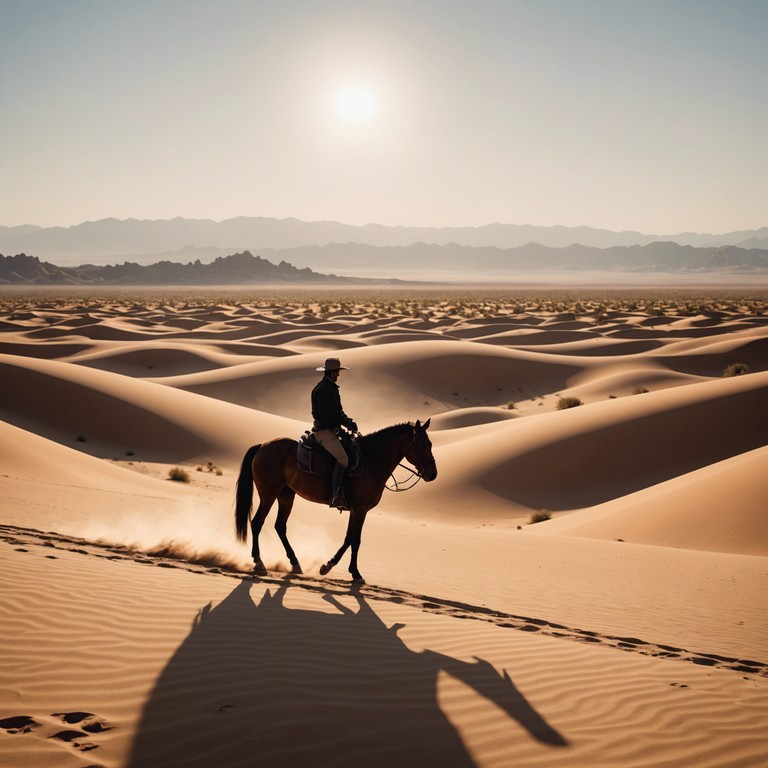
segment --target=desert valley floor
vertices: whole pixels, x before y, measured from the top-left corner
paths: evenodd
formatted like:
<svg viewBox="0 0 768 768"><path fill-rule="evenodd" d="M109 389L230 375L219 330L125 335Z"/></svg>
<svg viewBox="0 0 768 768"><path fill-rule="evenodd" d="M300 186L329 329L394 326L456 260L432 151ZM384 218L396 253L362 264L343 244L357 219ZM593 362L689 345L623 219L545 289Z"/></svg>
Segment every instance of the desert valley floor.
<svg viewBox="0 0 768 768"><path fill-rule="evenodd" d="M768 764L768 299L766 290L635 290L279 289L256 290L4 290L0 298L0 765L13 767L284 766L755 766ZM249 545L235 542L233 520L234 486L246 449L279 436L298 438L311 424L309 395L325 359L335 355L348 367L339 380L344 407L366 434L405 421L428 420L439 477L401 493L387 492L367 518L359 557L364 585L351 585L346 558L325 578L318 570L344 539L347 513L297 499L287 531L305 573L293 576L270 517L260 539L267 575L252 574Z"/></svg>

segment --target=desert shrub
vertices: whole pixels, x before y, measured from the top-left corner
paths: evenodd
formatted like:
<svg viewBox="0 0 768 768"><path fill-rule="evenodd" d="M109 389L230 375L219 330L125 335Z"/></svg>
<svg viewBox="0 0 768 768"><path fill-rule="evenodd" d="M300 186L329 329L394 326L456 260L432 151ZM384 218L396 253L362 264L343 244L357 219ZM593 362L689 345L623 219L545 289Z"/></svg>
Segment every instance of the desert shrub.
<svg viewBox="0 0 768 768"><path fill-rule="evenodd" d="M730 365L723 370L722 377L730 377L747 374L750 371L747 365L743 363L735 363Z"/></svg>
<svg viewBox="0 0 768 768"><path fill-rule="evenodd" d="M516 408L516 404L514 402L510 401L511 402L508 402L506 407L507 407L508 410L513 410Z"/></svg>
<svg viewBox="0 0 768 768"><path fill-rule="evenodd" d="M583 405L583 403L580 399L576 397L569 396L559 398L556 406L557 410L561 410L575 407Z"/></svg>
<svg viewBox="0 0 768 768"><path fill-rule="evenodd" d="M529 519L529 524L533 524L546 521L551 519L551 514L546 510L541 510L536 512L532 513Z"/></svg>
<svg viewBox="0 0 768 768"><path fill-rule="evenodd" d="M632 394L635 395L639 394L648 393L649 391L647 388L638 386L633 389Z"/></svg>
<svg viewBox="0 0 768 768"><path fill-rule="evenodd" d="M179 467L174 467L169 470L168 475L170 480L179 482L188 483L190 482L190 477L186 470Z"/></svg>

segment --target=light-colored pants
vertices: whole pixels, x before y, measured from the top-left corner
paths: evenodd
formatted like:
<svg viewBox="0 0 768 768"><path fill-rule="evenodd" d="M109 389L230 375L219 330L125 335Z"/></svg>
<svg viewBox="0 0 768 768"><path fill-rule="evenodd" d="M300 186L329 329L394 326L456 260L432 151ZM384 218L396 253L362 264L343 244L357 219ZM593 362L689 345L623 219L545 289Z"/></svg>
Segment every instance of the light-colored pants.
<svg viewBox="0 0 768 768"><path fill-rule="evenodd" d="M316 430L315 435L317 442L321 444L337 461L342 467L347 468L349 463L348 457L344 449L338 436L331 429Z"/></svg>

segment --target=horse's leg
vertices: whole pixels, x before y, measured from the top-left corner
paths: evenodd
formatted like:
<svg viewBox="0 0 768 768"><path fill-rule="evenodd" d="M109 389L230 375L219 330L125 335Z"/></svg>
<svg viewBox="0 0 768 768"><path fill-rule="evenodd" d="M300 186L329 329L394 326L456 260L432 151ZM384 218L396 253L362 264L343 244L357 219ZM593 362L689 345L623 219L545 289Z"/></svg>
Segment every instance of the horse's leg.
<svg viewBox="0 0 768 768"><path fill-rule="evenodd" d="M341 547L329 561L320 567L320 575L326 575L334 567L337 565L341 558L349 547L352 539L350 538L353 514L350 510L350 515L347 529L344 541Z"/></svg>
<svg viewBox="0 0 768 768"><path fill-rule="evenodd" d="M358 569L357 564L358 553L361 541L361 536L363 524L366 516L366 510L358 514L351 513L350 520L350 526L351 534L350 536L351 554L349 571L352 576L353 583L366 583Z"/></svg>
<svg viewBox="0 0 768 768"><path fill-rule="evenodd" d="M265 520L275 500L275 496L270 494L262 496L261 491L259 494L260 502L257 510L251 522L252 538L252 557L254 562L253 571L263 576L267 571L260 557L259 542L259 535Z"/></svg>
<svg viewBox="0 0 768 768"><path fill-rule="evenodd" d="M290 487L285 487L278 496L278 514L275 529L284 547L289 560L291 564L291 572L299 574L303 573L298 560L291 546L287 537L287 521L291 513L293 504L295 499L295 493Z"/></svg>
<svg viewBox="0 0 768 768"><path fill-rule="evenodd" d="M338 551L325 565L321 566L320 571L321 575L327 574L333 567L337 565L341 558L349 547L352 546L352 554L349 570L355 583L365 583L357 567L357 555L361 540L361 532L363 523L367 512L358 513L354 510L350 510L350 516L348 526L343 545Z"/></svg>

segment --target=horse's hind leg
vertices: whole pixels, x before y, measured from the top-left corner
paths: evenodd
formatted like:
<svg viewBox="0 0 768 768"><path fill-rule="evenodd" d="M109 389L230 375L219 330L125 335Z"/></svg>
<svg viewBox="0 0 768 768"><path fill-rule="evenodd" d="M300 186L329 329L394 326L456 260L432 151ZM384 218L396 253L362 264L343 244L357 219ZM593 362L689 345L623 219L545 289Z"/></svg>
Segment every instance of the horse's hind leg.
<svg viewBox="0 0 768 768"><path fill-rule="evenodd" d="M298 560L291 546L287 537L287 521L291 513L293 504L295 499L295 492L291 489L287 487L282 490L278 496L278 514L275 529L285 549L286 554L291 564L291 572L299 574L303 573Z"/></svg>
<svg viewBox="0 0 768 768"><path fill-rule="evenodd" d="M267 571L260 557L259 542L259 535L265 520L275 500L275 496L271 495L263 495L259 494L260 502L258 508L251 522L252 538L252 557L254 562L253 571L263 576Z"/></svg>

